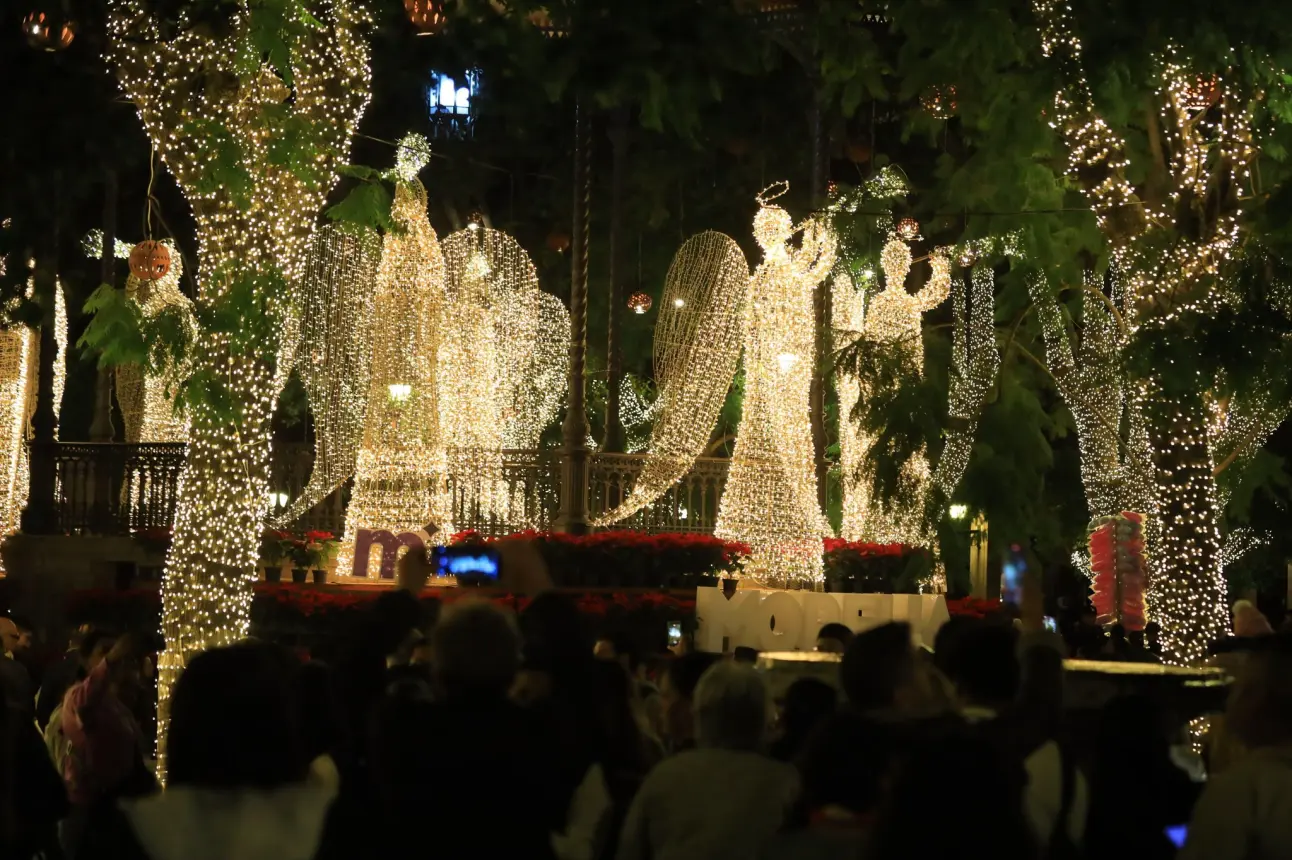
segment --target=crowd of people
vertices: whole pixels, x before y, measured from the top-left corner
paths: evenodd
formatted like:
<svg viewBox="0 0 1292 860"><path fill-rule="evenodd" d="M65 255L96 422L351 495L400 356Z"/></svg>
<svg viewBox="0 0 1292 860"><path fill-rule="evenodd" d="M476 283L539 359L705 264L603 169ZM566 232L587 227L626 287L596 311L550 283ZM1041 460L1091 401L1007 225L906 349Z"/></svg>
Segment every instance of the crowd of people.
<svg viewBox="0 0 1292 860"><path fill-rule="evenodd" d="M858 633L836 623L821 629L817 650L841 655L835 680L799 676L774 702L765 675L743 655L684 653L654 656L617 631L589 631L575 605L554 591L541 594L517 616L485 601L461 600L440 611L418 600L426 570L411 562L400 566L401 586L378 599L330 664L305 660L277 645L251 640L193 656L170 696L163 791L152 776L152 742L137 703L148 700L145 645L134 637L80 629L76 646L35 684L17 687L18 660L2 674L7 704L0 715L0 858L175 860L319 860L323 858L473 857L569 860L746 860L989 856L1000 860L1084 857L1172 858L1238 860L1292 857L1292 641L1271 633L1242 662L1220 730L1228 752L1204 786L1179 765L1183 721L1146 696L1120 696L1106 703L1090 738L1073 737L1062 705L1064 640L1040 624L1039 608L1024 606L1022 619L956 617L940 629L932 652L914 646L906 624L891 623ZM0 622L7 654L21 653L20 629Z"/></svg>

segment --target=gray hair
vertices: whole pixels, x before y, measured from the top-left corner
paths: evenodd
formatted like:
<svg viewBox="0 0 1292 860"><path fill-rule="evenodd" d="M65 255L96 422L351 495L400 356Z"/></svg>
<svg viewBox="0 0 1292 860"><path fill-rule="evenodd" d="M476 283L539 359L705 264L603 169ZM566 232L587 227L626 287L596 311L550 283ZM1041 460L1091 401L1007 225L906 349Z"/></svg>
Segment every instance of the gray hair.
<svg viewBox="0 0 1292 860"><path fill-rule="evenodd" d="M769 701L769 690L761 674L750 667L725 660L711 667L703 674L696 687L693 702L697 743L703 747L721 747L740 750L755 750L761 746L767 729Z"/></svg>
<svg viewBox="0 0 1292 860"><path fill-rule="evenodd" d="M445 688L451 690L473 689L479 691L507 693L520 664L520 638L514 618L490 602L476 599L463 599L446 608L432 634L433 664L436 675Z"/></svg>

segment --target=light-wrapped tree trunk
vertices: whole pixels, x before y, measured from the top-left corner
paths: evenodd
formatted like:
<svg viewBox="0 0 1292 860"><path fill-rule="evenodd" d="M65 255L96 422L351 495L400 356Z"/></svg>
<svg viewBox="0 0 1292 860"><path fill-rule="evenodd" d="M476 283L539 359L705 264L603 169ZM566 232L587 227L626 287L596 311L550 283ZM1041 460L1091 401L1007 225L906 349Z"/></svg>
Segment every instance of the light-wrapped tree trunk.
<svg viewBox="0 0 1292 860"><path fill-rule="evenodd" d="M158 770L165 774L165 736L171 688L191 655L245 637L262 519L267 503L271 412L289 368L297 319L289 289L299 276L316 219L369 96L368 48L358 33L364 14L349 0L288 3L300 20L283 23L287 57L277 57L278 69L256 62L261 50L250 40L253 14L244 3L220 25L159 22L139 0L111 0L108 56L128 97L135 103L154 147L187 196L196 220L199 249L198 306L208 310L209 329L201 331L196 343L188 459L181 477L174 538L162 584L164 652L159 664ZM305 164L283 156L304 139L313 147Z"/></svg>

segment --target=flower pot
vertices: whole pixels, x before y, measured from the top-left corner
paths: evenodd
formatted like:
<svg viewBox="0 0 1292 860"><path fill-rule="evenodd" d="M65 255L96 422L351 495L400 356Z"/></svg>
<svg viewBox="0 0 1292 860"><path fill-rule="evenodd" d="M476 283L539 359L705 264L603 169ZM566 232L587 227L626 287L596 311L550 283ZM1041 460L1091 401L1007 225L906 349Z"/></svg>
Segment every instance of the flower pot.
<svg viewBox="0 0 1292 860"><path fill-rule="evenodd" d="M324 584L327 582L328 572L326 569L312 569L312 577L314 584Z"/></svg>
<svg viewBox="0 0 1292 860"><path fill-rule="evenodd" d="M276 583L281 581L282 574L282 570L281 566L267 566L264 567L264 578L266 582Z"/></svg>
<svg viewBox="0 0 1292 860"><path fill-rule="evenodd" d="M308 578L308 569L304 568L294 567L292 570L292 582L295 584L304 584Z"/></svg>

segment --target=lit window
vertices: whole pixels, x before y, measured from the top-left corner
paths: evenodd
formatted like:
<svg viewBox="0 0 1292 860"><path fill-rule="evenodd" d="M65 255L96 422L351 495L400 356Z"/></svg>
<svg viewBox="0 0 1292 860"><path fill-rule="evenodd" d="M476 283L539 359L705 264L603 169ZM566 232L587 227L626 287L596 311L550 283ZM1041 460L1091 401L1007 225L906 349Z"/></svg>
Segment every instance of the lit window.
<svg viewBox="0 0 1292 860"><path fill-rule="evenodd" d="M470 135L473 123L473 101L479 93L479 71L471 70L458 78L432 71L426 90L426 98L428 113L436 131L436 136L453 136L466 137Z"/></svg>

